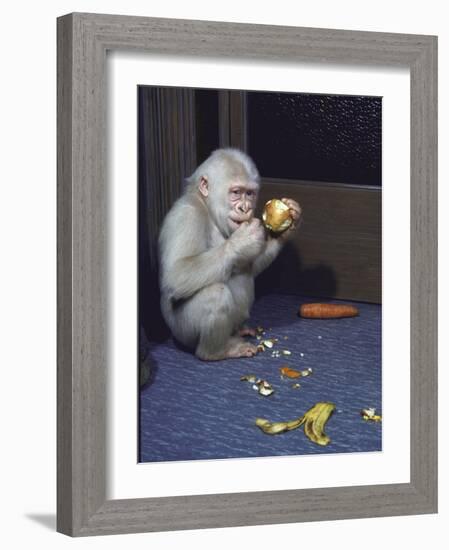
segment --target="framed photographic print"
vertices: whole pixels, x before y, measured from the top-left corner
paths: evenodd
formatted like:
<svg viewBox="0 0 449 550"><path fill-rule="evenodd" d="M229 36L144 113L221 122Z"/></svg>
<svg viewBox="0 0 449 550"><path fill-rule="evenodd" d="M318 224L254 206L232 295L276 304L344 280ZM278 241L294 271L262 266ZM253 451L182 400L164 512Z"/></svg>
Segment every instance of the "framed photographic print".
<svg viewBox="0 0 449 550"><path fill-rule="evenodd" d="M437 505L436 228L436 70L436 37L72 13L58 19L58 531L74 536L263 524L436 512Z"/></svg>
<svg viewBox="0 0 449 550"><path fill-rule="evenodd" d="M141 86L138 91L139 125L139 267L140 346L143 365L149 372L140 393L140 462L244 457L381 450L381 424L376 413L376 424L369 427L359 420L367 402L380 413L381 405L381 252L381 146L382 98L373 96L331 95L298 93ZM158 137L167 133L175 112L178 120L189 119L172 133L184 142L181 146L167 142L168 171L172 165L183 166L175 157L186 153L206 172L213 169L216 157L235 158L236 151L246 150L263 176L258 194L259 211L272 197L289 197L301 207L301 226L286 232L267 232L266 248L257 257L257 275L246 278L247 268L227 278L232 297L223 321L217 309L220 302L209 296L212 312L201 301L199 290L187 292L165 314L174 334L181 337L177 316L189 308L188 326L204 340L210 330L215 353L223 353L219 361L198 361L203 349L184 349L169 339L160 305L156 243L166 213L167 250L160 250L161 262L191 230L183 216L183 231L171 234L170 221L177 211L188 212L191 194L181 175L173 176L170 216L167 212L158 212L156 196L167 195L165 176L157 176L161 160ZM298 408L335 411L342 423L333 423L340 436L331 446L325 438L266 437L267 431L255 429L254 419L262 414L281 419L299 417ZM220 244L204 252L219 254L205 284L206 266L192 264L178 275L193 285L201 284L200 292L213 292L210 285L223 284ZM317 295L326 298L326 307L349 308L343 297L359 300L351 305L358 318L310 319L296 315L300 308L312 307ZM243 200L231 208L231 219L250 219L250 205ZM255 282L255 304L247 304L246 284ZM239 316L233 335L226 333L226 322L232 323L234 314ZM238 362L233 348L226 349L231 338L242 349ZM242 302L251 314L251 318L240 319ZM275 249L262 268L258 266L271 247ZM177 274L173 270L166 276L176 288ZM188 256L185 243L181 248L182 257ZM247 335L246 340L237 338L239 331ZM330 305L328 297L341 299ZM230 244L239 236L231 233ZM195 320L197 306L202 314ZM195 234L195 247L200 237Z"/></svg>

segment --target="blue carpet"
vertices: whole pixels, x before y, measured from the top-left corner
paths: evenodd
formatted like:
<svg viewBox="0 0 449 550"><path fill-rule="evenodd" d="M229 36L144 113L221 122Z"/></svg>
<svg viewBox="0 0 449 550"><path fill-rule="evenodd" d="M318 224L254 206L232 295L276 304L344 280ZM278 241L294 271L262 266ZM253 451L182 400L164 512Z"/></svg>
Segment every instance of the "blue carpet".
<svg viewBox="0 0 449 550"><path fill-rule="evenodd" d="M360 409L373 406L381 415L381 306L357 303L360 313L359 317L333 320L312 320L299 318L297 314L300 304L311 300L282 295L271 295L260 298L254 305L249 326L263 326L266 330L265 337L280 338L274 349L289 349L292 356L273 358L268 350L253 358L235 359L217 362L203 362L177 347L171 339L161 344L140 342L156 367L153 382L142 390L140 396L140 462L311 454L380 451L382 442L382 423L366 422L360 417ZM302 428L274 436L264 434L254 423L257 416L273 421L283 421L297 418L319 401L330 401L337 406L324 429L332 441L327 447L320 447L306 437ZM241 376L250 373L269 381L276 391L270 396L261 396L246 382L239 381ZM312 368L313 372L310 376L296 380L281 380L279 367L286 364L300 370ZM291 388L296 381L302 385L300 389Z"/></svg>

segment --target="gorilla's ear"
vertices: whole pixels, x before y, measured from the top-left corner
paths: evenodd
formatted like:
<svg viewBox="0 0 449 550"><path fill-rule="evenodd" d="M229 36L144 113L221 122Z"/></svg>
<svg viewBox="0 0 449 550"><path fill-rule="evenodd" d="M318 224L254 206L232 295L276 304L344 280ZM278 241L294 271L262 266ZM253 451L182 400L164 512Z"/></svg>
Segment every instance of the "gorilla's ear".
<svg viewBox="0 0 449 550"><path fill-rule="evenodd" d="M207 197L209 193L209 191L208 180L206 176L201 176L200 182L198 187L201 194L205 197Z"/></svg>

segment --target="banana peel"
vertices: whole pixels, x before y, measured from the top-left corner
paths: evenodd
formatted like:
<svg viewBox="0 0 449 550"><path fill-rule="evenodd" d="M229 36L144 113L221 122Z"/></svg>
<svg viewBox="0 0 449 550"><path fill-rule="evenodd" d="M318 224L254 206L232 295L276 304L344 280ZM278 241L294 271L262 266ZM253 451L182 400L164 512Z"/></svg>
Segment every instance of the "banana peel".
<svg viewBox="0 0 449 550"><path fill-rule="evenodd" d="M305 414L304 432L311 441L319 445L324 446L328 445L330 442L330 438L324 433L324 427L335 408L334 404L324 402L326 403L318 403L310 409Z"/></svg>
<svg viewBox="0 0 449 550"><path fill-rule="evenodd" d="M272 435L274 435L295 429L302 425L305 420L303 416L299 418L291 421L283 422L271 422L265 419L257 418L255 423L263 432Z"/></svg>
<svg viewBox="0 0 449 550"><path fill-rule="evenodd" d="M285 422L271 422L265 419L257 418L255 424L265 433L271 435L275 435L298 428L304 424L304 432L311 441L321 446L325 446L329 444L331 440L324 432L325 425L335 409L335 404L328 402L319 402L312 407L302 416L293 420Z"/></svg>

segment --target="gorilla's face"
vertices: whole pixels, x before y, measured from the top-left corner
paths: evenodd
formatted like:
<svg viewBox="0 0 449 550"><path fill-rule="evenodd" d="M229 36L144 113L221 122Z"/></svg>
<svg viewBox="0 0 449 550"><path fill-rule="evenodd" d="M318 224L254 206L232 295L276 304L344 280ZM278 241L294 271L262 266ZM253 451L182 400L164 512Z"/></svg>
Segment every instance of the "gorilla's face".
<svg viewBox="0 0 449 550"><path fill-rule="evenodd" d="M242 222L248 222L253 218L258 196L258 185L255 183L247 181L236 181L229 184L227 195L227 223L231 233L237 229Z"/></svg>

